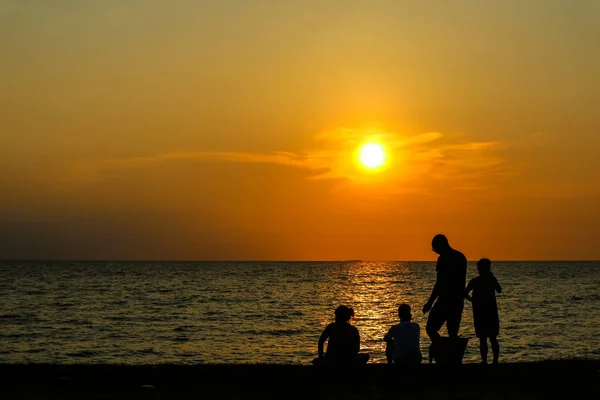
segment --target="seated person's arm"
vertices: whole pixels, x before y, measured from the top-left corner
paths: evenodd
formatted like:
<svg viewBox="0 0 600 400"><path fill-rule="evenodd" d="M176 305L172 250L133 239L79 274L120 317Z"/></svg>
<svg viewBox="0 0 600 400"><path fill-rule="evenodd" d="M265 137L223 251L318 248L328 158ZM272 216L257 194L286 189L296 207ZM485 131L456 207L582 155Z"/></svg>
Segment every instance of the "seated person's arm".
<svg viewBox="0 0 600 400"><path fill-rule="evenodd" d="M387 343L390 344L388 343L393 343L393 338L390 334L389 332L384 336L383 340Z"/></svg>
<svg viewBox="0 0 600 400"><path fill-rule="evenodd" d="M394 339L393 340L393 335L392 333L393 327L391 327L386 334L383 339L385 342L389 344L390 342L393 343Z"/></svg>
<svg viewBox="0 0 600 400"><path fill-rule="evenodd" d="M386 342L386 348L385 352L387 361L391 364L393 361L392 357L393 357L394 342L393 338L390 334L389 332L385 335L384 339Z"/></svg>
<svg viewBox="0 0 600 400"><path fill-rule="evenodd" d="M327 326L324 330L319 339L318 344L318 353L319 357L322 357L324 352L323 350L325 341L328 339L329 335L329 326Z"/></svg>
<svg viewBox="0 0 600 400"><path fill-rule="evenodd" d="M360 337L357 329L354 343L354 349L353 349L356 355L360 350Z"/></svg>

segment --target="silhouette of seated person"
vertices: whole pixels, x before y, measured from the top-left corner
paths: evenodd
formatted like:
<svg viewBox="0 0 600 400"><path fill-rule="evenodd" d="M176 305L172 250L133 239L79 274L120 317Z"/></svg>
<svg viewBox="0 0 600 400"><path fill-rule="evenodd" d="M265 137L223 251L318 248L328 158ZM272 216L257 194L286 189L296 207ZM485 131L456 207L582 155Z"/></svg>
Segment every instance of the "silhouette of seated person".
<svg viewBox="0 0 600 400"><path fill-rule="evenodd" d="M422 355L420 349L420 325L411 321L412 317L410 305L406 304L401 304L398 309L398 315L400 319L400 323L391 327L383 339L387 343L386 348L386 357L389 364L393 364L405 366L412 366L420 364L422 360Z"/></svg>
<svg viewBox="0 0 600 400"><path fill-rule="evenodd" d="M319 357L313 360L313 365L318 366L345 367L366 365L370 357L369 354L359 353L360 347L360 336L357 328L349 323L350 319L354 316L354 309L341 305L335 311L335 322L331 323L325 328L318 341L318 351ZM323 350L325 341L328 341L326 354Z"/></svg>

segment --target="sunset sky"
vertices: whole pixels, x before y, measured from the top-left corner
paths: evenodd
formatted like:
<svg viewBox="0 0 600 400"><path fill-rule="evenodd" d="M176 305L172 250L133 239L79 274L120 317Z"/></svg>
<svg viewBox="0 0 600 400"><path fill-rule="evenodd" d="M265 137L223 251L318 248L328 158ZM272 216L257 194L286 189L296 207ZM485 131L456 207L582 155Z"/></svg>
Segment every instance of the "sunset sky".
<svg viewBox="0 0 600 400"><path fill-rule="evenodd" d="M473 261L481 257L506 260L600 259L600 1L592 0L405 0L213 0L8 0L0 1L0 259L316 260L434 260L430 242L435 233L446 233L451 243ZM372 172L357 164L359 146L368 142L380 143L386 151L386 165Z"/></svg>

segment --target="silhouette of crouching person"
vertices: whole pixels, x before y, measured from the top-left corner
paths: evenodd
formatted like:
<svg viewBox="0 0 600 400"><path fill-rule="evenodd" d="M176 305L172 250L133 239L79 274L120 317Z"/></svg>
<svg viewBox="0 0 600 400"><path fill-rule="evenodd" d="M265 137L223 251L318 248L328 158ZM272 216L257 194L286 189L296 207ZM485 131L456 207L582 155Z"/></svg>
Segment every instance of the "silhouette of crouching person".
<svg viewBox="0 0 600 400"><path fill-rule="evenodd" d="M313 365L326 367L345 367L360 366L365 365L368 361L371 355L364 353L359 353L360 349L360 338L358 329L349 323L350 319L354 316L354 309L341 305L335 311L335 322L331 323L325 328L318 341L318 353L319 357L313 360ZM325 341L328 341L327 350L325 354L323 350Z"/></svg>

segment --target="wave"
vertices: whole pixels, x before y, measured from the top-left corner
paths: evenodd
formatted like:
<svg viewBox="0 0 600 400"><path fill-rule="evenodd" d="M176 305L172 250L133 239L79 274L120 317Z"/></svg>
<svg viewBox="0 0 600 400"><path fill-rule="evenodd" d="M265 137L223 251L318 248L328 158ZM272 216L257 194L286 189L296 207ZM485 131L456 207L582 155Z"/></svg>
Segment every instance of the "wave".
<svg viewBox="0 0 600 400"><path fill-rule="evenodd" d="M7 323L15 323L19 324L32 323L36 323L41 322L37 315L32 313L24 314L9 313L0 315L0 321Z"/></svg>
<svg viewBox="0 0 600 400"><path fill-rule="evenodd" d="M18 314L0 314L0 319L18 319L23 317L22 315Z"/></svg>
<svg viewBox="0 0 600 400"><path fill-rule="evenodd" d="M150 355L148 354L155 355L163 355L163 353L152 348L145 348L147 349L136 350L129 352L135 355Z"/></svg>
<svg viewBox="0 0 600 400"><path fill-rule="evenodd" d="M36 354L43 353L47 352L47 349L29 349L25 351L25 353L32 354Z"/></svg>
<svg viewBox="0 0 600 400"><path fill-rule="evenodd" d="M533 348L542 348L544 349L555 348L558 346L554 343L550 342L545 342L547 343L530 343L529 342L528 347Z"/></svg>
<svg viewBox="0 0 600 400"><path fill-rule="evenodd" d="M195 326L191 325L183 325L178 327L177 327L172 330L175 332L181 332L192 329L196 328Z"/></svg>
<svg viewBox="0 0 600 400"><path fill-rule="evenodd" d="M280 336L299 335L305 333L305 331L304 330L296 329L278 329L276 330L249 330L247 333L251 335L258 336L264 335L271 336Z"/></svg>
<svg viewBox="0 0 600 400"><path fill-rule="evenodd" d="M583 296L572 296L570 299L570 301L578 302L589 301L600 301L600 294L589 294L591 295Z"/></svg>
<svg viewBox="0 0 600 400"><path fill-rule="evenodd" d="M89 350L82 350L80 351L66 353L67 356L81 358L98 356L99 355L103 353L101 351Z"/></svg>

